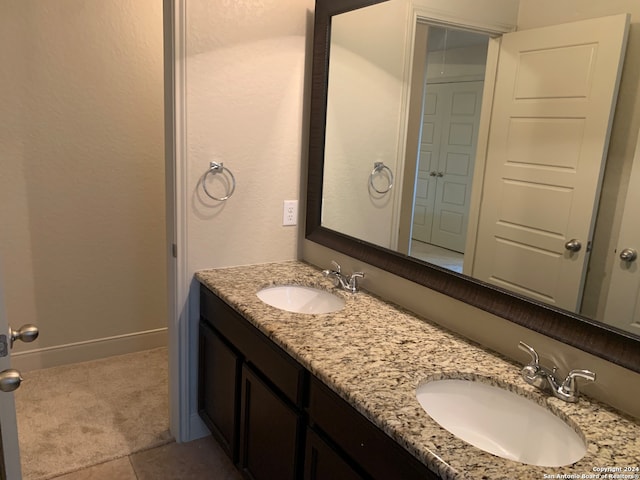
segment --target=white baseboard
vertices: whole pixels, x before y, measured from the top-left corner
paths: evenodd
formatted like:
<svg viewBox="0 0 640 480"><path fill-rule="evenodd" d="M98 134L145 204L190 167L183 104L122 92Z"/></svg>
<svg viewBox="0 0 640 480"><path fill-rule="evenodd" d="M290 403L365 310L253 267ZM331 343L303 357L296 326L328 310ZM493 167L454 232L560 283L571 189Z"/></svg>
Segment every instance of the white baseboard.
<svg viewBox="0 0 640 480"><path fill-rule="evenodd" d="M157 329L104 338L100 338L87 341L23 351L12 354L11 359L12 368L18 369L22 372L68 364L94 360L107 357L167 346L167 327Z"/></svg>
<svg viewBox="0 0 640 480"><path fill-rule="evenodd" d="M198 413L192 413L190 416L190 423L189 428L188 437L177 441L181 442L187 442L211 435L211 433L206 426L200 417Z"/></svg>

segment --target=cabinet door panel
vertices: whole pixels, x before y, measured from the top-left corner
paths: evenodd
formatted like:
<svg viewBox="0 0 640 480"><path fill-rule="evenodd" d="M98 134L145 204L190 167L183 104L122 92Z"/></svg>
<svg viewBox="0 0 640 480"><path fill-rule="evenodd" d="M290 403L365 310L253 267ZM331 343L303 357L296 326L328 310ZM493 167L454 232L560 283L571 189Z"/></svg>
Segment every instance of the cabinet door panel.
<svg viewBox="0 0 640 480"><path fill-rule="evenodd" d="M238 456L239 383L241 359L204 321L200 324L199 377L199 412L203 420L232 460L236 463Z"/></svg>
<svg viewBox="0 0 640 480"><path fill-rule="evenodd" d="M351 459L373 478L381 480L415 480L438 479L439 477L416 459L381 430L316 378L312 376L310 384L309 413L312 426L319 429L331 439Z"/></svg>
<svg viewBox="0 0 640 480"><path fill-rule="evenodd" d="M289 355L244 318L202 285L201 290L201 312L208 322L242 353L246 361L250 363L275 385L279 390L298 406L302 407L303 391L305 384L305 369Z"/></svg>
<svg viewBox="0 0 640 480"><path fill-rule="evenodd" d="M304 480L362 480L366 478L358 473L335 451L319 436L313 430L308 428L307 430L304 475Z"/></svg>
<svg viewBox="0 0 640 480"><path fill-rule="evenodd" d="M285 480L299 478L299 460L302 458L299 451L299 437L302 425L300 416L273 392L247 365L243 365L242 372L241 454L240 463L241 468L246 475L256 480Z"/></svg>

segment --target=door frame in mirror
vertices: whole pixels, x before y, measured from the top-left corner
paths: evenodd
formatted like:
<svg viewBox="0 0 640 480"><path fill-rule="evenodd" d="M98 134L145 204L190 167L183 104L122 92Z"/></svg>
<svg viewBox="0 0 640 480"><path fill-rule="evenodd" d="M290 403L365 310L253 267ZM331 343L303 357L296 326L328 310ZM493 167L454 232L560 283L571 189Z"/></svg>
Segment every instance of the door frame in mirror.
<svg viewBox="0 0 640 480"><path fill-rule="evenodd" d="M326 228L321 226L325 133L331 16L384 2L388 0L316 0L314 28L309 135L309 146L305 234L307 239L468 304L633 371L640 373L640 341L637 336L582 316L528 299L503 289L434 265L427 264L395 252Z"/></svg>

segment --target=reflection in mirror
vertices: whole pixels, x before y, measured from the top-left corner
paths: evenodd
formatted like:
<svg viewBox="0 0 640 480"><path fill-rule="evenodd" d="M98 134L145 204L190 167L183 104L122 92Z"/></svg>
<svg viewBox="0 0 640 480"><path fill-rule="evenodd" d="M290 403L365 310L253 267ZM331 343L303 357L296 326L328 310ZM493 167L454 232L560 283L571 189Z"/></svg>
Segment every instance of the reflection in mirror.
<svg viewBox="0 0 640 480"><path fill-rule="evenodd" d="M426 17L406 15L406 10L427 2L394 0L334 16L331 27L321 226L456 272L461 272L537 301L603 321L607 298L609 276L617 261L603 244L612 244L618 233L605 221L599 234L596 230L599 200L629 19L603 27L607 39L615 39L612 45L583 36L597 29L589 23L566 25L573 0L557 7L558 19L546 12L544 20L537 19L531 1L521 0L516 34L505 34L494 64L489 65L488 84L495 87L495 95L487 95L485 77L489 32L471 31L433 21ZM595 43L608 61L592 64L594 49L575 49L576 44ZM393 188L384 193L388 178L373 171L380 162L390 169L395 179ZM611 197L619 185L605 182L604 197ZM504 92L516 91L517 102L509 104ZM415 35L410 49L404 41L407 31ZM557 33L578 35L579 41L569 38L556 39ZM630 319L621 327L640 334ZM504 61L511 54L524 60L519 64ZM522 111L522 104L535 105L530 111ZM571 250L573 238L582 246ZM610 202L599 210L610 213ZM554 52L546 58L540 52L544 50ZM518 53L536 50L536 56Z"/></svg>
<svg viewBox="0 0 640 480"><path fill-rule="evenodd" d="M387 5L399 2L409 5L409 0L316 0L309 138L308 184L305 235L308 240L470 305L636 372L640 372L640 336L569 311L554 307L464 275L409 257L406 250L395 251L398 241L390 227L390 235L377 243L342 232L334 227L332 215L336 213L325 208L330 202L349 213L356 212L365 218L351 217L362 224L380 223L377 215L369 216L348 202L335 201L322 179L332 176L332 167L344 165L332 161L325 153L325 139L332 127L327 110L338 107L363 124L367 124L376 107L366 102L358 105L366 114L359 114L342 105L333 106L328 92L332 22L341 14L383 2ZM591 303L602 305L602 279L609 277L604 265L623 262L619 255L628 248L629 237L621 234L619 242L616 234L620 229L620 207L627 195L627 183L638 175L629 179L632 162L640 168L640 153L634 163L633 157L640 121L640 97L636 96L640 83L640 74L635 59L640 58L640 35L631 35L613 128L597 221L582 311L596 312ZM517 29L524 30L605 15L617 14L625 10L640 17L640 4L635 0L607 3L596 0L411 0L409 9L392 18L408 18L410 30L422 18L439 21L461 19L457 26L465 25L495 35ZM371 152L404 151L406 145L398 141L390 148L373 135L387 130L374 124L360 128L361 137L356 140L346 135L340 139L351 146L365 145ZM419 138L419 123L397 123L398 117L391 114L388 128L399 127L395 138ZM351 178L347 189L332 191L347 198L354 190L367 185L367 177L372 171L370 162L365 172ZM395 177L393 195L413 195L412 180ZM491 38L486 61L495 70L499 40ZM412 102L391 108L387 106L386 113L411 110ZM487 132L481 132L477 151L485 151ZM470 218L475 215L473 203L480 203L474 183ZM354 149L348 154L342 154L341 161L348 162L350 157L358 157L358 150ZM365 31L364 42L370 41L371 31L359 23L357 30ZM485 170L484 159L478 156L475 167L476 172ZM632 264L624 273L638 276L638 269ZM485 77L485 91L491 91L491 75ZM357 124L346 122L340 125L345 128L358 128ZM483 95L483 115L489 103ZM410 49L402 50L406 66L411 63L404 53ZM640 289L640 280L627 284ZM410 238L410 233L399 232L398 237ZM411 32L406 37L411 43L415 37ZM389 160L403 159L402 153ZM390 97L399 97L392 88ZM373 144L380 145L379 149L369 147ZM384 42L380 47L387 54ZM465 257L469 252L467 239ZM408 99L400 95L401 103Z"/></svg>
<svg viewBox="0 0 640 480"><path fill-rule="evenodd" d="M412 98L421 99L420 135L417 163L405 161L405 174L415 179L412 205L401 206L401 210L409 209L411 219L410 238L400 238L400 245L408 245L408 255L457 272L462 273L471 195L471 190L478 135L489 35L455 29L419 24L416 29L428 28L426 52L414 58L424 60L424 64L414 62L413 72L422 72L420 84L422 91L411 93ZM424 51L424 45L420 45L420 51Z"/></svg>
<svg viewBox="0 0 640 480"><path fill-rule="evenodd" d="M338 15L332 17L329 67L322 217L322 226L388 248L395 248L395 241L392 227L396 210L398 186L398 161L403 114L402 99L404 87L406 16L404 2L387 2ZM383 194L388 184L382 175L372 175L375 162L381 162L394 172L394 188Z"/></svg>

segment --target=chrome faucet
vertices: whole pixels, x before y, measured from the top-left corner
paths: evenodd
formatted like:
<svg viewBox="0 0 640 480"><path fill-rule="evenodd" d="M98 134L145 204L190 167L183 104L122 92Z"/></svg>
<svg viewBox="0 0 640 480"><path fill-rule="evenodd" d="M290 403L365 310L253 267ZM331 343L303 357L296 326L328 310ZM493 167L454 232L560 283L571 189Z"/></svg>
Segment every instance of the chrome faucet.
<svg viewBox="0 0 640 480"><path fill-rule="evenodd" d="M333 280L335 286L353 293L357 292L358 288L358 279L365 276L363 272L354 272L351 276L346 276L341 273L341 266L336 261L332 261L332 264L335 270L323 270L323 275Z"/></svg>
<svg viewBox="0 0 640 480"><path fill-rule="evenodd" d="M588 370L579 369L570 371L565 380L561 382L557 380L556 376L557 366L550 370L540 365L538 354L533 348L521 341L518 344L520 349L530 354L531 358L531 362L522 368L522 378L528 383L544 391L549 391L556 397L567 402L574 403L578 401L579 393L576 378L581 378L590 381L595 381L596 377L595 373Z"/></svg>

